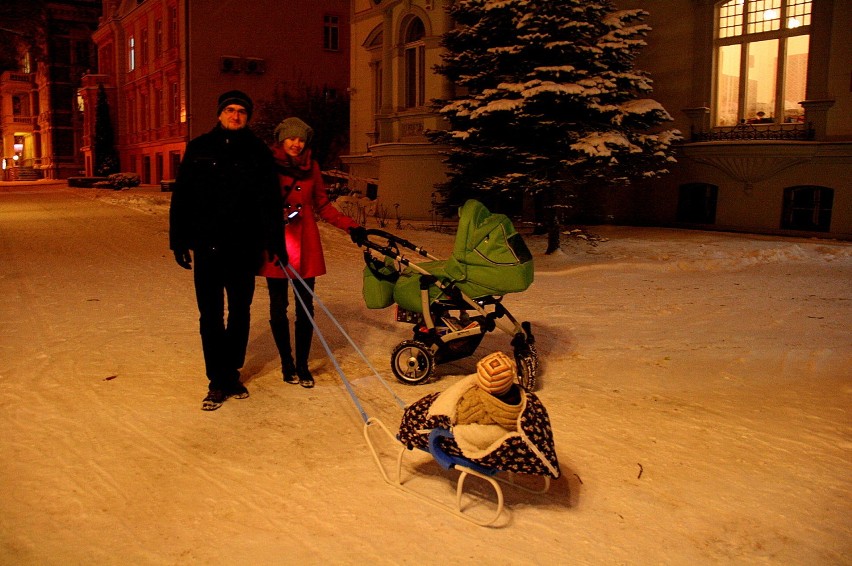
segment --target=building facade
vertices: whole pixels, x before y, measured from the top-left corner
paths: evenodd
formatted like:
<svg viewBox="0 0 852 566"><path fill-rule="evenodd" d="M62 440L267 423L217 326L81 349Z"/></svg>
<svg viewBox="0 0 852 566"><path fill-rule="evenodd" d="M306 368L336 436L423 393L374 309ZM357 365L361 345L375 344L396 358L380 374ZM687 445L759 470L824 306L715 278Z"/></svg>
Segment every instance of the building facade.
<svg viewBox="0 0 852 566"><path fill-rule="evenodd" d="M244 2L229 0L103 0L103 15L93 38L99 53L97 72L85 75L80 93L86 111L83 150L87 175L94 175L95 108L99 86L103 85L108 97L117 143L121 171L138 173L143 183L157 183L174 178L187 141L215 126L217 98L224 90L243 89L256 103L273 98L277 92L308 85L345 93L349 83L349 4L347 0L296 0L283 3L272 0Z"/></svg>
<svg viewBox="0 0 852 566"><path fill-rule="evenodd" d="M78 174L83 167L83 159L81 151L83 129L77 94L83 75L96 65L95 51L91 38L100 14L100 0L45 1L41 20L43 29L42 42L37 47L41 55L38 59L22 45L20 68L0 73L0 129L2 141L2 179L9 180L46 178L61 179ZM15 34L14 27L4 30Z"/></svg>
<svg viewBox="0 0 852 566"><path fill-rule="evenodd" d="M642 8L650 13L646 21L653 29L636 67L650 73L656 87L652 96L668 110L685 139L669 175L643 185L602 188L585 213L600 222L640 223L852 239L852 96L848 63L852 58L852 8L847 1L828 0L616 0L619 8ZM351 154L345 158L357 186L370 188L387 207L398 205L406 218L430 218L434 185L446 179L438 147L429 145L422 131L442 126L429 107L431 99L452 97L453 87L431 69L440 59L440 37L452 24L446 16L446 0L354 0L352 21Z"/></svg>
<svg viewBox="0 0 852 566"><path fill-rule="evenodd" d="M451 98L454 86L431 70L441 62L440 38L452 25L445 8L445 1L354 0L352 22L352 60L350 98L350 155L343 158L356 188L368 195L376 194L384 207L396 207L404 218L428 218L432 212L432 196L434 185L445 177L444 168L438 148L425 138L424 130L442 128L442 119L432 111L432 100Z"/></svg>

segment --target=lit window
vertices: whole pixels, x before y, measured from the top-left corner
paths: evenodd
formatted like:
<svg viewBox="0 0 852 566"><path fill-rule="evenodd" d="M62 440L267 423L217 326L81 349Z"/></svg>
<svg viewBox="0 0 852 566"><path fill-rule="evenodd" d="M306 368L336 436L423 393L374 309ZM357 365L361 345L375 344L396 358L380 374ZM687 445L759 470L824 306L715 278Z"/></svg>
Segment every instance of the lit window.
<svg viewBox="0 0 852 566"><path fill-rule="evenodd" d="M340 48L340 34L339 17L337 16L325 15L324 19L323 46L326 50L338 51Z"/></svg>
<svg viewBox="0 0 852 566"><path fill-rule="evenodd" d="M408 25L405 35L404 54L405 81L404 106L410 108L421 106L425 103L425 46L424 42L425 30L423 22L418 18L414 18Z"/></svg>
<svg viewBox="0 0 852 566"><path fill-rule="evenodd" d="M811 16L811 0L729 0L719 5L716 23L716 70L714 122L718 126L731 126L743 122L760 123L801 122L805 118L799 102L805 99Z"/></svg>
<svg viewBox="0 0 852 566"><path fill-rule="evenodd" d="M133 71L136 67L136 50L135 37L131 35L128 42L128 71Z"/></svg>

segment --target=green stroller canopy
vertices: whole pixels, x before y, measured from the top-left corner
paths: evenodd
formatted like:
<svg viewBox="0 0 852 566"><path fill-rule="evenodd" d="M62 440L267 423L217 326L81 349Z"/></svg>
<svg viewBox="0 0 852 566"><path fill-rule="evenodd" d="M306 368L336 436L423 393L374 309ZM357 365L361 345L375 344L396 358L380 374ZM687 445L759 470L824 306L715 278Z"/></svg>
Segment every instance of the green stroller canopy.
<svg viewBox="0 0 852 566"><path fill-rule="evenodd" d="M454 286L467 296L474 299L491 295L502 295L526 290L533 281L534 270L532 254L506 215L491 213L481 202L470 199L459 210L459 222L452 257L444 261L423 262L417 265L436 277L444 284ZM423 312L419 285L420 273L408 266L403 271L393 290L394 301L401 307L412 312ZM430 301L445 298L437 285L430 289Z"/></svg>

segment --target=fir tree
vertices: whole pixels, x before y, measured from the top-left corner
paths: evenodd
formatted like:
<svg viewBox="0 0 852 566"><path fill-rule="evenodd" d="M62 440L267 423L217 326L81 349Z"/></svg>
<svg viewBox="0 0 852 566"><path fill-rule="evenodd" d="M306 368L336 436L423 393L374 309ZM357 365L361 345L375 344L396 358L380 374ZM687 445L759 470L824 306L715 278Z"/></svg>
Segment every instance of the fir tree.
<svg viewBox="0 0 852 566"><path fill-rule="evenodd" d="M114 133L110 113L109 105L105 89L101 82L98 87L94 131L94 142L93 146L94 160L94 170L96 175L106 176L119 172L119 163L114 141Z"/></svg>
<svg viewBox="0 0 852 566"><path fill-rule="evenodd" d="M527 193L540 205L550 237L547 254L558 249L560 226L575 194L610 184L627 184L633 179L654 177L665 173L667 164L673 160L671 144L680 137L678 132L657 127L672 118L658 102L647 98L652 89L649 74L633 68L635 59L650 28L641 21L648 14L641 10L615 10L609 1L569 0L457 0L447 9L457 25L441 40L446 51L436 71L457 85L463 94L450 101L437 101L450 128L428 133L432 141L448 145L448 181L438 187L444 211L454 210L468 198L479 198L496 210L516 212L520 198Z"/></svg>

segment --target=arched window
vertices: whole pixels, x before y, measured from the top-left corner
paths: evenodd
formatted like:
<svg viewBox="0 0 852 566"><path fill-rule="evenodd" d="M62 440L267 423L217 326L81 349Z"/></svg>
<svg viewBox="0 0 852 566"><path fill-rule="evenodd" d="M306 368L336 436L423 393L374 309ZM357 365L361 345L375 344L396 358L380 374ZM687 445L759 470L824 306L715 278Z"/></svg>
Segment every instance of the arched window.
<svg viewBox="0 0 852 566"><path fill-rule="evenodd" d="M805 185L784 188L784 198L781 229L827 232L830 228L833 203L834 190L826 187Z"/></svg>
<svg viewBox="0 0 852 566"><path fill-rule="evenodd" d="M381 110L384 102L383 97L383 63L381 57L381 50L383 45L384 37L383 30L377 28L372 33L365 45L366 49L372 53L370 65L372 78L373 104L373 112L378 114Z"/></svg>
<svg viewBox="0 0 852 566"><path fill-rule="evenodd" d="M714 116L716 126L731 126L742 122L761 123L800 122L805 118L799 102L805 100L811 17L811 0L729 0L719 4L717 10L715 36L716 64Z"/></svg>
<svg viewBox="0 0 852 566"><path fill-rule="evenodd" d="M403 50L405 75L404 104L404 108L413 108L425 105L425 46L424 42L425 28L421 19L414 17L408 24L405 31Z"/></svg>

